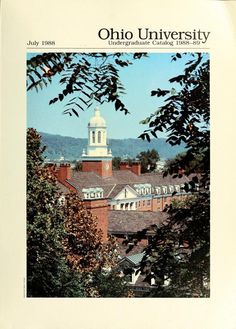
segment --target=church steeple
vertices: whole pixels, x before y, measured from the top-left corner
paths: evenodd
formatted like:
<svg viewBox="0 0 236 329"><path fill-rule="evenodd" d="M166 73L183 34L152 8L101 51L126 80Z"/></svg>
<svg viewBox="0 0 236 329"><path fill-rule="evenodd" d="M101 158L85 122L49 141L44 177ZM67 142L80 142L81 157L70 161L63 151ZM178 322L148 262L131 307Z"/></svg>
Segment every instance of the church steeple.
<svg viewBox="0 0 236 329"><path fill-rule="evenodd" d="M104 119L101 115L99 108L95 108L94 116L90 120L88 124L88 140L87 151L83 150L82 159L83 171L94 171L98 173L102 176L112 176L112 155L111 150L108 150L107 139L107 130L106 123Z"/></svg>

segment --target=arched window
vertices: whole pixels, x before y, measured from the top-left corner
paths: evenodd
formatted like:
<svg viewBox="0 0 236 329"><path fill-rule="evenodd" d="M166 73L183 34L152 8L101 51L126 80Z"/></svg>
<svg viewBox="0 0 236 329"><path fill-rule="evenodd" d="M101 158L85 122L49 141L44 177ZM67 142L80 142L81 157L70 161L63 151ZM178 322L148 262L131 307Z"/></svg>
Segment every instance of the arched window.
<svg viewBox="0 0 236 329"><path fill-rule="evenodd" d="M98 143L101 143L101 131L98 131Z"/></svg>
<svg viewBox="0 0 236 329"><path fill-rule="evenodd" d="M92 143L95 143L95 131L92 131Z"/></svg>

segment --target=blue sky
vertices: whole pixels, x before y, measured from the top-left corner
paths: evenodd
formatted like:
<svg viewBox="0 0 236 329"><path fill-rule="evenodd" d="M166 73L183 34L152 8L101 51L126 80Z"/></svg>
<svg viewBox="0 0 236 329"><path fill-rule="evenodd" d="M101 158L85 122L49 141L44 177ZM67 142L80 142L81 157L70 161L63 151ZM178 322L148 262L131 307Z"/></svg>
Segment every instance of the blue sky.
<svg viewBox="0 0 236 329"><path fill-rule="evenodd" d="M104 104L100 106L101 113L107 123L109 138L135 138L139 136L147 126L139 124L139 122L155 111L161 104L161 100L156 97L151 97L151 91L159 88L163 89L171 87L168 80L172 77L181 73L186 62L187 56L182 59L175 62L171 60L171 53L151 53L148 57L133 61L133 65L120 69L120 78L126 90L126 94L121 97L128 110L132 113L125 116L123 112L115 111L113 103ZM87 124L90 118L93 114L93 109L100 104L96 103L86 111L81 111L79 118L75 116L64 115L63 112L65 103L59 102L49 106L49 100L57 96L61 89L58 83L58 78L52 84L37 93L35 90L27 92L27 126L36 128L38 131L67 136L78 137L82 138L87 137ZM27 54L29 58L37 54ZM158 137L165 137L164 133Z"/></svg>

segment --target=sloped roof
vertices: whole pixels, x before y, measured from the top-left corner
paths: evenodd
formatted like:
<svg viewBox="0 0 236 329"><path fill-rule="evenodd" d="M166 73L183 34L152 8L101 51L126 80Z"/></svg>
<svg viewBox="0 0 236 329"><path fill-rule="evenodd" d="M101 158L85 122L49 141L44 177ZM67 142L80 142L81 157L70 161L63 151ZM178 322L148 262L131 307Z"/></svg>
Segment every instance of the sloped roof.
<svg viewBox="0 0 236 329"><path fill-rule="evenodd" d="M104 178L93 172L86 172L74 171L72 176L70 180L67 180L70 184L76 188L80 194L83 188L94 187L102 187L104 191L104 197L114 198L126 185L128 185L135 189L134 186L136 184L142 184L149 183L153 186L151 187L174 184L172 185L182 184L189 181L189 179L186 175L180 178L174 178L170 175L163 177L163 175L158 173L154 173L142 174L138 176L129 170L114 170L112 176Z"/></svg>
<svg viewBox="0 0 236 329"><path fill-rule="evenodd" d="M57 184L56 182L58 189L59 187L59 191L64 194L66 194L70 192L69 189L58 181L57 180Z"/></svg>
<svg viewBox="0 0 236 329"><path fill-rule="evenodd" d="M134 211L110 210L108 216L108 232L111 234L137 233L137 231L140 231L149 227L152 225L158 225L162 223L162 222L168 218L168 214L160 211L154 212L145 211L145 212L138 211Z"/></svg>
<svg viewBox="0 0 236 329"><path fill-rule="evenodd" d="M140 252L142 253L136 253L131 255L125 256L119 261L119 265L120 264L124 262L127 261L129 262L131 266L138 266L140 263L144 255L144 252Z"/></svg>
<svg viewBox="0 0 236 329"><path fill-rule="evenodd" d="M144 255L144 252L140 253L127 256L124 257L135 265L141 264L140 263Z"/></svg>

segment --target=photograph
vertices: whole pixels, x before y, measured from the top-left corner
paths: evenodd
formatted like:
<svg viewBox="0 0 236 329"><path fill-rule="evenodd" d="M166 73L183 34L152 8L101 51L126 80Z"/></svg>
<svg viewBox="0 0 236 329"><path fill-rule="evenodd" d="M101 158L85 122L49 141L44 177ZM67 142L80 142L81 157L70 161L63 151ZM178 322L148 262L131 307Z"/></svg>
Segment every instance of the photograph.
<svg viewBox="0 0 236 329"><path fill-rule="evenodd" d="M208 52L69 52L51 52L26 52L26 67L27 133L26 144L26 297L97 298L210 298L210 92L209 87L210 57Z"/></svg>

